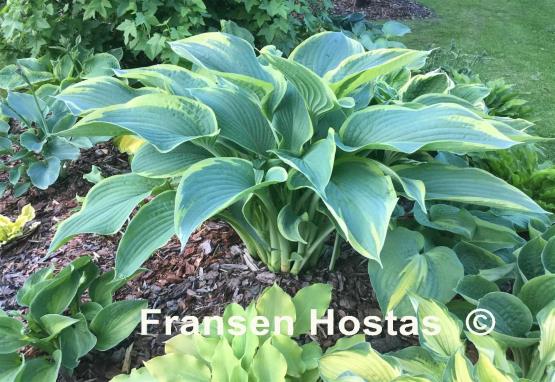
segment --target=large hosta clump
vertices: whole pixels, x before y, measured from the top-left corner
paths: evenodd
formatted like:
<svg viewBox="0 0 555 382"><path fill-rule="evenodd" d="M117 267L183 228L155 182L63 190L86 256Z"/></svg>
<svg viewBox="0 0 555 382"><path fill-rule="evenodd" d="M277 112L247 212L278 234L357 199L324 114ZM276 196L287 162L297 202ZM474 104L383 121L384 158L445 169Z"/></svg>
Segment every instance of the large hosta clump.
<svg viewBox="0 0 555 382"><path fill-rule="evenodd" d="M318 260L329 237L336 231L337 243L344 238L359 254L378 262L388 226L401 197L412 202L425 214L427 201L439 200L543 214L543 210L522 192L482 170L460 167L434 158L438 152L457 154L507 149L527 140L528 135L506 122L489 117L480 111L481 87L454 88L451 80L443 73L414 74L425 62L428 52L399 48L365 51L361 44L340 33L325 32L311 37L298 46L286 60L272 47L265 47L257 55L249 43L237 37L221 33L207 33L171 43L173 50L192 64L192 70L172 65L159 65L115 72L120 79L105 77L84 81L66 89L58 97L82 118L72 129L59 133L64 137L136 135L146 141L131 161L132 172L103 180L90 191L81 210L61 224L50 248L53 252L73 236L82 233L113 234L120 230L137 204L141 206L129 223L119 245L116 262L118 275L130 275L156 250L176 234L184 245L193 231L205 220L216 216L230 223L250 250L272 270L297 273Z"/></svg>

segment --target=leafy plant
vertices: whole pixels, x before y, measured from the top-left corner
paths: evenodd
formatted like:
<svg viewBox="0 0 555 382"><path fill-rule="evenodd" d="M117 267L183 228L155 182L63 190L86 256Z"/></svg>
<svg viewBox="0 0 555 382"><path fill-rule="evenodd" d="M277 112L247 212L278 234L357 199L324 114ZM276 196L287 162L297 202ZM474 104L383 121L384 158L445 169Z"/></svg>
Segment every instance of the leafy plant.
<svg viewBox="0 0 555 382"><path fill-rule="evenodd" d="M13 221L4 215L0 215L0 247L5 244L23 235L26 224L30 222L34 219L35 215L35 211L32 206L29 204L23 207L19 216Z"/></svg>
<svg viewBox="0 0 555 382"><path fill-rule="evenodd" d="M317 31L321 25L328 22L327 15L332 3L328 0L319 1L309 0L293 1L265 0L242 1L238 0L217 1L205 0L149 1L145 0L115 1L111 0L93 1L74 0L67 2L43 0L26 1L20 0L8 0L0 13L0 23L3 42L0 47L6 62L11 58L30 55L34 57L45 54L57 57L59 49L75 43L96 52L105 52L111 49L125 47L127 61L171 61L175 63L178 58L167 45L168 41L176 40L204 31L213 30L220 27L220 19L231 19L252 32L260 44L273 44L288 52L304 33Z"/></svg>
<svg viewBox="0 0 555 382"><path fill-rule="evenodd" d="M46 189L58 179L65 161L75 160L79 157L81 148L90 148L99 140L84 138L62 138L56 134L72 126L77 121L70 111L71 107L55 98L58 93L67 86L84 78L94 78L98 76L111 75L113 69L119 69L119 61L113 54L103 53L94 55L90 52L74 49L54 61L49 61L45 57L38 59L29 58L17 60L17 64L7 66L0 70L0 89L7 91L7 96L0 99L0 112L13 120L12 125L0 120L0 153L8 155L10 165L3 165L3 169L9 173L8 181L16 196L25 193L31 185L41 189ZM1 184L4 189L9 185Z"/></svg>
<svg viewBox="0 0 555 382"><path fill-rule="evenodd" d="M101 77L69 86L57 97L84 117L72 128L56 134L63 137L137 135L146 141L131 161L132 173L107 178L91 189L81 211L61 224L49 248L52 252L78 233L112 234L120 230L134 208L149 195L157 196L142 206L130 223L120 243L116 261L117 274L130 275L154 252L176 233L183 245L196 227L208 218L218 217L231 223L253 255L258 256L271 270L297 273L318 260L331 233L338 231L333 258L337 257L342 237L365 257L378 261L389 223L401 195L426 211L426 200L440 200L540 214L546 212L519 190L484 171L442 163L432 157L438 151L461 153L507 149L531 137L498 120L479 115L473 107L437 91L451 85L445 73L411 76L409 68L421 67L428 52L397 48L365 51L361 44L337 32L325 32L306 40L286 59L265 48L257 59L250 44L236 36L212 32L172 43L173 50L195 64L196 72L167 64L117 72L120 77L135 79L150 87L129 90L124 83ZM373 105L372 85L393 73L402 73L402 95L411 94L394 105ZM161 93L142 95L154 87ZM425 94L430 87L435 93Z"/></svg>
<svg viewBox="0 0 555 382"><path fill-rule="evenodd" d="M554 373L553 366L555 350L553 343L555 316L555 300L547 305L537 314L535 319L539 332L533 336L522 340L522 345L512 349L513 360L507 357L507 347L505 341L497 336L488 335L484 336L470 332L465 332L466 337L478 351L478 361L473 365L465 353L465 341L461 340L462 322L454 316L440 303L414 295L410 298L415 307L420 326L426 316L432 316L438 319L441 329L438 335L430 335L423 332L419 333L420 347L410 347L385 355L381 355L367 344L363 335L356 336L339 340L335 347L329 348L319 361L319 368L323 380L327 382L351 381L362 382L385 381L439 381L480 382L500 381L504 382L527 381L548 382L552 380ZM520 325L524 317L514 317L513 325ZM521 354L528 354L526 362L521 358ZM508 309L504 309L504 313L515 312ZM508 321L502 321L498 325L505 325ZM492 298L498 296L492 293Z"/></svg>
<svg viewBox="0 0 555 382"><path fill-rule="evenodd" d="M0 345L0 375L10 381L27 381L38 380L46 382L56 382L59 371L70 372L79 364L79 359L94 349L104 351L114 347L128 336L140 321L140 310L146 307L146 300L130 300L113 302L112 297L115 292L126 283L128 279L115 279L113 270L102 274L89 257L81 257L71 263L56 274L52 267L42 269L30 276L17 294L17 304L28 308L28 313L22 316L18 314L0 311L0 334L2 338ZM37 353L46 354L27 360L17 351L27 346L35 348ZM87 291L89 299L82 298Z"/></svg>
<svg viewBox="0 0 555 382"><path fill-rule="evenodd" d="M226 307L222 317L223 327L222 334L218 334L215 326L205 321L202 325L210 328L208 335L193 333L177 335L166 342L165 355L157 357L145 362L145 368L133 369L129 375L121 375L114 378L111 382L168 381L175 380L218 381L280 381L291 380L318 381L318 360L323 352L317 342L310 342L301 346L291 338L307 333L310 329L311 309L317 310L319 318L324 315L331 301L331 287L324 284L314 284L298 291L293 299L277 285L265 289L259 297L246 308L236 304L231 304ZM270 334L260 337L250 329L257 316L265 318L270 324ZM229 324L231 317L243 317L243 322L246 326L246 331L243 335L235 333L235 328ZM293 335L287 335L288 328L285 321L279 321L280 326L276 327L275 317L289 317L293 323Z"/></svg>

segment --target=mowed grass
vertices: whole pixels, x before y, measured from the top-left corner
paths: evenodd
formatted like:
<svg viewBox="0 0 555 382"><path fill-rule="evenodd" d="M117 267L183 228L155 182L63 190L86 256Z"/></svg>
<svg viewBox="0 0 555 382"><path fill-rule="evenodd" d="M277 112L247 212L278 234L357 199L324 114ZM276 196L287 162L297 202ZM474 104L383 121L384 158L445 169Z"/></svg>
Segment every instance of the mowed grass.
<svg viewBox="0 0 555 382"><path fill-rule="evenodd" d="M426 49L438 47L448 51L453 41L458 50L469 55L484 55L484 59L472 68L484 80L503 78L520 90L533 108L532 118L536 123L535 132L542 136L555 137L555 0L418 0L436 13L433 19L406 21L413 31L402 40L408 47ZM555 145L549 144L549 157L555 160Z"/></svg>

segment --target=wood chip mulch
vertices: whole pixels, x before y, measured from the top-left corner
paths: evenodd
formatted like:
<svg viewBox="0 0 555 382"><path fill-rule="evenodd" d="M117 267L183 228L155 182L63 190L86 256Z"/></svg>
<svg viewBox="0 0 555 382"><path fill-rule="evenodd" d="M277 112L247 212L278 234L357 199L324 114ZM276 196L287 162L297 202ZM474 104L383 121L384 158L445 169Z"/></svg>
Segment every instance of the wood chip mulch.
<svg viewBox="0 0 555 382"><path fill-rule="evenodd" d="M395 20L428 18L434 16L433 11L414 0L334 0L334 4L333 13L339 15L346 15L357 12L363 14L368 20L384 20L391 19Z"/></svg>

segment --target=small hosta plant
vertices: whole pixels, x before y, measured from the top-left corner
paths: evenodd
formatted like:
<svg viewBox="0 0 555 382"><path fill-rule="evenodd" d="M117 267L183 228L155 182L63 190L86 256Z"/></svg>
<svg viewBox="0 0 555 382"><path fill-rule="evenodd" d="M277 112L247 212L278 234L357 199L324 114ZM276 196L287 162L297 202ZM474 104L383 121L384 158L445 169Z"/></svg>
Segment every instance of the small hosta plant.
<svg viewBox="0 0 555 382"><path fill-rule="evenodd" d="M439 303L413 295L411 299L415 307L420 326L426 316L436 317L442 330L439 334L431 335L422 332L419 336L420 346L413 346L391 353L381 355L366 343L364 336L356 336L339 340L335 347L329 348L319 361L319 368L322 379L327 382L362 382L385 381L438 382L442 381L473 382L507 382L526 381L549 382L554 378L555 346L553 340L555 333L555 300L545 306L534 318L534 325L540 332L529 333L530 337L521 339L519 344L513 344L512 356L508 357L506 340L508 336L501 338L491 335L484 335L465 330L464 335L474 346L478 354L478 360L474 365L467 356L465 341L461 339L464 324ZM512 322L502 321L497 325L518 325L532 317L519 317L515 316ZM511 314L511 309L503 309L505 314ZM479 325L489 325L483 318Z"/></svg>
<svg viewBox="0 0 555 382"><path fill-rule="evenodd" d="M317 311L316 318L324 315L331 301L331 287L324 284L314 284L298 291L293 298L276 285L265 289L259 297L246 308L236 304L231 304L226 307L222 319L223 323L220 334L214 320L209 323L205 320L202 325L210 328L209 334L191 333L177 335L166 342L165 350L166 354L147 361L144 368L132 370L130 374L115 377L111 382L134 382L147 381L152 382L175 381L225 381L234 382L261 381L317 381L319 377L318 361L323 351L315 341L300 345L292 338L307 333L311 328L311 310ZM252 329L257 316L260 322L265 317L269 333L265 335L257 335ZM232 319L238 322L240 317L246 331L242 334L236 331L237 326L231 326ZM289 318L292 325L288 326L285 320L275 321L279 318Z"/></svg>
<svg viewBox="0 0 555 382"><path fill-rule="evenodd" d="M146 307L146 301L140 300L113 301L113 294L126 283L127 279L114 279L114 271L102 273L89 257L81 257L68 265L57 273L51 267L42 269L32 274L18 292L16 297L19 305L27 309L27 313L21 315L16 312L0 312L0 375L7 381L32 381L55 382L60 372L70 373L79 364L79 360L92 350L104 351L112 348L128 337L140 321L140 311ZM27 358L19 352L29 346L35 349L36 357ZM83 299L87 291L89 299Z"/></svg>
<svg viewBox="0 0 555 382"><path fill-rule="evenodd" d="M12 187L16 196L23 194L32 186L45 190L58 179L66 161L76 160L79 156L81 148L91 148L98 140L83 137L77 138L66 138L56 135L62 131L71 128L77 120L65 103L54 98L63 88L83 78L91 78L101 75L111 74L113 69L119 68L119 61L114 55L106 53L93 55L89 52L76 50L63 55L56 61L50 61L45 58L37 59L32 58L20 59L17 64L9 65L0 70L0 89L6 91L6 97L0 97L0 113L11 119L11 124L0 119L0 154L8 156L8 160L2 164L3 170L8 172L8 181L0 184L3 191L8 187Z"/></svg>
<svg viewBox="0 0 555 382"><path fill-rule="evenodd" d="M25 226L35 218L35 211L33 207L29 204L23 207L19 216L13 221L9 218L3 215L0 215L0 247L5 244L11 241L20 237L24 234L25 230Z"/></svg>
<svg viewBox="0 0 555 382"><path fill-rule="evenodd" d="M208 218L220 218L232 224L251 253L273 270L296 273L318 261L329 238L336 233L332 259L336 258L342 240L346 240L358 253L379 263L388 226L401 197L426 212L426 202L437 200L539 214L546 212L525 194L483 170L461 167L435 159L439 152L456 157L465 153L507 149L531 137L505 122L485 116L471 101L483 96L471 91L462 98L449 94L453 83L444 73L412 74L411 69L422 67L428 52L399 48L365 50L361 44L341 33L327 32L312 36L295 48L287 60L271 47L265 47L257 57L249 42L225 33L207 33L171 43L172 49L193 64L194 71L167 64L116 72L121 81L103 76L68 87L56 97L82 118L72 128L56 134L65 137L136 135L146 141L131 161L132 173L105 178L90 191L81 211L61 224L49 250L55 250L79 233L112 234L120 230L135 207L150 195L156 196L141 207L128 226L117 250L116 271L123 276L131 274L158 248L176 234L184 245L193 231ZM126 80L138 81L144 88L128 88Z"/></svg>

